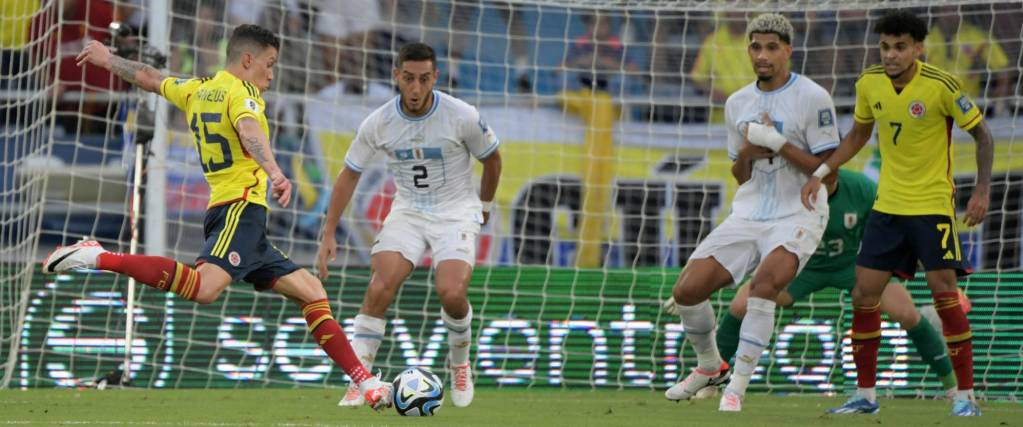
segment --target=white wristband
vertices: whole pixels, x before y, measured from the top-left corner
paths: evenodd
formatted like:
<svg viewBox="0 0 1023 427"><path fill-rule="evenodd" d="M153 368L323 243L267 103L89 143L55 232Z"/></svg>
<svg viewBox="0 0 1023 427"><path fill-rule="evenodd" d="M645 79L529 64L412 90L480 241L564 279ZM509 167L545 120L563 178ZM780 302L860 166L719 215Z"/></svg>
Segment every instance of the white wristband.
<svg viewBox="0 0 1023 427"><path fill-rule="evenodd" d="M494 201L481 201L482 203L482 212L489 213L491 212L494 205Z"/></svg>
<svg viewBox="0 0 1023 427"><path fill-rule="evenodd" d="M780 151L782 147L786 142L786 138L775 130L775 128L754 122L748 124L748 138L750 142L755 145L764 147L776 152Z"/></svg>
<svg viewBox="0 0 1023 427"><path fill-rule="evenodd" d="M822 179L828 175L832 172L831 168L825 163L823 163L813 172L812 176Z"/></svg>

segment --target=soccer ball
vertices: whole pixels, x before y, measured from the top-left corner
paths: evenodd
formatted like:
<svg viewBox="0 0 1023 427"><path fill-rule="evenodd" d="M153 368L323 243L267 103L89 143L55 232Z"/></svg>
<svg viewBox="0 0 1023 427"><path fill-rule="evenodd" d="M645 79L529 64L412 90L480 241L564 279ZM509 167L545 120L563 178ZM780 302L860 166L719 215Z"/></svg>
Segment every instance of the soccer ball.
<svg viewBox="0 0 1023 427"><path fill-rule="evenodd" d="M416 367L410 367L398 375L393 382L393 406L401 416L433 416L443 403L443 385L440 379L430 371Z"/></svg>

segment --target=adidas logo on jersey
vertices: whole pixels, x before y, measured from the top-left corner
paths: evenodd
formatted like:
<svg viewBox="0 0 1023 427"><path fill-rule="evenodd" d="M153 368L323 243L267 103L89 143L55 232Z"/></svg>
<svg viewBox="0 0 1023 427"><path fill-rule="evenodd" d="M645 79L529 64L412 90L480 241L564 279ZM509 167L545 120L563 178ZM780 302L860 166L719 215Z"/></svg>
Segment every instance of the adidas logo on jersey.
<svg viewBox="0 0 1023 427"><path fill-rule="evenodd" d="M879 111L882 110L882 106L881 102L878 102L873 105L873 108Z"/></svg>
<svg viewBox="0 0 1023 427"><path fill-rule="evenodd" d="M954 260L955 258L950 249L949 251L947 251L943 258L943 260Z"/></svg>

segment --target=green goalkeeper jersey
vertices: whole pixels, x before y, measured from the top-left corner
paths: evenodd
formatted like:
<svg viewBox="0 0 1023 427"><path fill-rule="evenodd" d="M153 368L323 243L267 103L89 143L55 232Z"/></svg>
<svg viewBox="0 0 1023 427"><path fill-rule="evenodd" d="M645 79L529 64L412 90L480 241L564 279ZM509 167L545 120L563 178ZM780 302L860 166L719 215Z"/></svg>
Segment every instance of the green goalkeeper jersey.
<svg viewBox="0 0 1023 427"><path fill-rule="evenodd" d="M833 272L854 268L858 251L866 220L876 198L877 186L871 179L861 173L840 169L837 190L828 198L830 216L826 229L816 253L812 256L805 268L806 271Z"/></svg>

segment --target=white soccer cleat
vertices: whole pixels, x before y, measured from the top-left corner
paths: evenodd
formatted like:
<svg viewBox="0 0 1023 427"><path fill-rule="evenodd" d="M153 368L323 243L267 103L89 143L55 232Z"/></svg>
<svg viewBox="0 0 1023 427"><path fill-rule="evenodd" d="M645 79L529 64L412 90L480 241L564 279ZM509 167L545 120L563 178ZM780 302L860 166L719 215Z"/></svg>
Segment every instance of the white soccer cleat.
<svg viewBox="0 0 1023 427"><path fill-rule="evenodd" d="M349 384L343 398L338 402L338 406L345 407L357 407L361 406L366 402L359 387L353 383Z"/></svg>
<svg viewBox="0 0 1023 427"><path fill-rule="evenodd" d="M99 254L106 252L98 241L84 239L72 245L63 247L58 247L45 258L42 263L42 273L51 274L59 273L74 269L95 269L97 264L97 259Z"/></svg>
<svg viewBox="0 0 1023 427"><path fill-rule="evenodd" d="M392 405L393 384L381 381L378 375L362 382L358 387L362 395L364 403L370 406L375 410L379 410L393 406Z"/></svg>
<svg viewBox="0 0 1023 427"><path fill-rule="evenodd" d="M741 412L742 400L744 397L734 392L726 389L723 393L719 406L719 411L724 412Z"/></svg>
<svg viewBox="0 0 1023 427"><path fill-rule="evenodd" d="M718 371L710 372L706 372L699 369L695 369L682 381L674 385L665 391L665 397L669 400L675 401L692 399L702 390L706 388L712 388L726 382L728 378L729 366L726 362L722 362L722 364ZM706 396L707 391L702 395Z"/></svg>
<svg viewBox="0 0 1023 427"><path fill-rule="evenodd" d="M474 396L474 390L473 377L469 363L464 365L452 367L452 402L457 407L466 407L470 405Z"/></svg>

